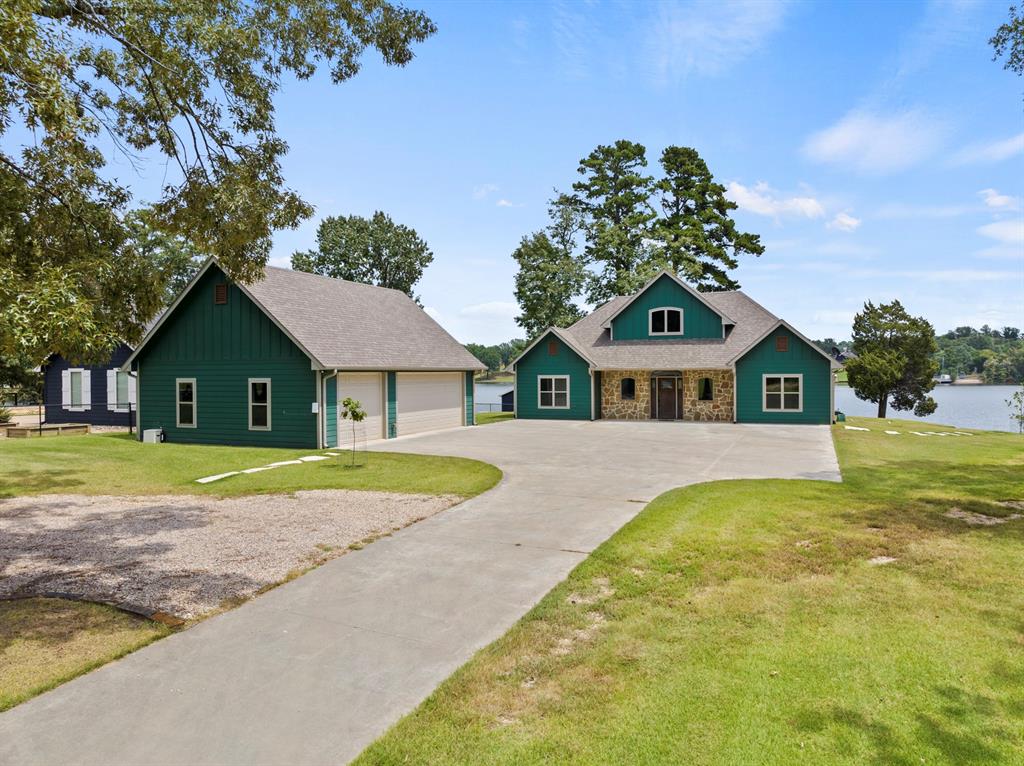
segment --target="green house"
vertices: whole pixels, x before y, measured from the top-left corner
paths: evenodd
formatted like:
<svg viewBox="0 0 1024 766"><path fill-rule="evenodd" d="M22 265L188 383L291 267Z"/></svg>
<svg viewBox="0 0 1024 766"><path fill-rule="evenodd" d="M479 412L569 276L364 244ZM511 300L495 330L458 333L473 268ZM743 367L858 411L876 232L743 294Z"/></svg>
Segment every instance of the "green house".
<svg viewBox="0 0 1024 766"><path fill-rule="evenodd" d="M664 270L634 295L614 298L568 328L549 328L514 361L516 418L591 420L595 419L715 421L753 423L830 424L834 410L834 361L790 324L772 314L740 291L700 293L670 272Z"/></svg>
<svg viewBox="0 0 1024 766"><path fill-rule="evenodd" d="M211 259L155 324L122 367L136 375L139 432L161 428L167 441L306 448L332 447L473 424L473 374L484 366L405 294L399 291L268 266L262 280L246 286L235 282ZM341 403L346 397L358 400L367 417L357 426L342 418Z"/></svg>

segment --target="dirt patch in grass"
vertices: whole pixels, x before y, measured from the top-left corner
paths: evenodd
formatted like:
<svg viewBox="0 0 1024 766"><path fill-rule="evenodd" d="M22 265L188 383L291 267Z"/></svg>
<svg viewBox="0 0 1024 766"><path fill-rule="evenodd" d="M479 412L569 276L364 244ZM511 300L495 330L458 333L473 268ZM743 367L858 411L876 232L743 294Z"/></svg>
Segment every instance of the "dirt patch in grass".
<svg viewBox="0 0 1024 766"><path fill-rule="evenodd" d="M152 621L101 605L52 599L27 599L0 602L0 712L26 699L166 635L170 632L168 628Z"/></svg>
<svg viewBox="0 0 1024 766"><path fill-rule="evenodd" d="M1020 514L1015 513L1004 517L996 516L992 516L976 512L966 511L958 507L955 507L945 514L947 517L961 520L970 525L975 526L994 526L1004 524L1024 517Z"/></svg>
<svg viewBox="0 0 1024 766"><path fill-rule="evenodd" d="M187 620L238 603L311 567L458 503L461 497L341 490L317 490L285 495L268 495L220 500L205 497L165 496L139 498L69 495L0 499L0 597L65 593L91 601L118 604L144 613L162 612Z"/></svg>

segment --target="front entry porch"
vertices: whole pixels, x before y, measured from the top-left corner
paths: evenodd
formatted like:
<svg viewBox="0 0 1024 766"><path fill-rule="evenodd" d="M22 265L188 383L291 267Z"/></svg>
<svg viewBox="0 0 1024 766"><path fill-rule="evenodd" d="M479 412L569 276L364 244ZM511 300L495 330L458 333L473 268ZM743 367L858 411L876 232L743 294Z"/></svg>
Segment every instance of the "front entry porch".
<svg viewBox="0 0 1024 766"><path fill-rule="evenodd" d="M603 419L626 420L678 420L708 422L731 422L733 418L734 378L732 370L710 369L668 370L608 370L595 372L595 386L600 393L595 408L595 417Z"/></svg>

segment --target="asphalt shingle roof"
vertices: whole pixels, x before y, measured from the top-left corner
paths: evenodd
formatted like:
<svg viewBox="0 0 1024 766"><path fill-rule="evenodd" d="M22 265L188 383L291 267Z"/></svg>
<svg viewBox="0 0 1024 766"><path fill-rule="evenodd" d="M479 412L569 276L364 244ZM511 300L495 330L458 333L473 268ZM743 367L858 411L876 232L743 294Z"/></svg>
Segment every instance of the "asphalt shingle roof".
<svg viewBox="0 0 1024 766"><path fill-rule="evenodd" d="M245 286L254 299L284 327L286 331L324 367L329 369L444 370L483 370L483 365L409 297L401 291L275 267L267 267L265 280Z"/></svg>
<svg viewBox="0 0 1024 766"><path fill-rule="evenodd" d="M621 296L613 299L560 333L573 339L571 345L600 369L646 369L725 368L731 365L732 360L777 324L779 319L740 291L703 293L701 297L735 323L725 339L680 340L611 340L609 332L603 325L633 296Z"/></svg>

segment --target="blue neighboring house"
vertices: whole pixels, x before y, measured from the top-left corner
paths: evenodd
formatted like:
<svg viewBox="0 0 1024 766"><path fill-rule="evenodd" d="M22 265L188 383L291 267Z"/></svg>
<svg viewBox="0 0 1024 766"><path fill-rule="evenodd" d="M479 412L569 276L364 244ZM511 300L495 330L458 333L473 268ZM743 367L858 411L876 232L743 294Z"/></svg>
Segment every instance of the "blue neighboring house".
<svg viewBox="0 0 1024 766"><path fill-rule="evenodd" d="M49 423L85 423L101 426L129 426L137 423L135 377L119 369L132 353L132 347L122 343L116 349L106 364L95 366L75 366L58 354L52 355L43 367L44 385L45 421Z"/></svg>

